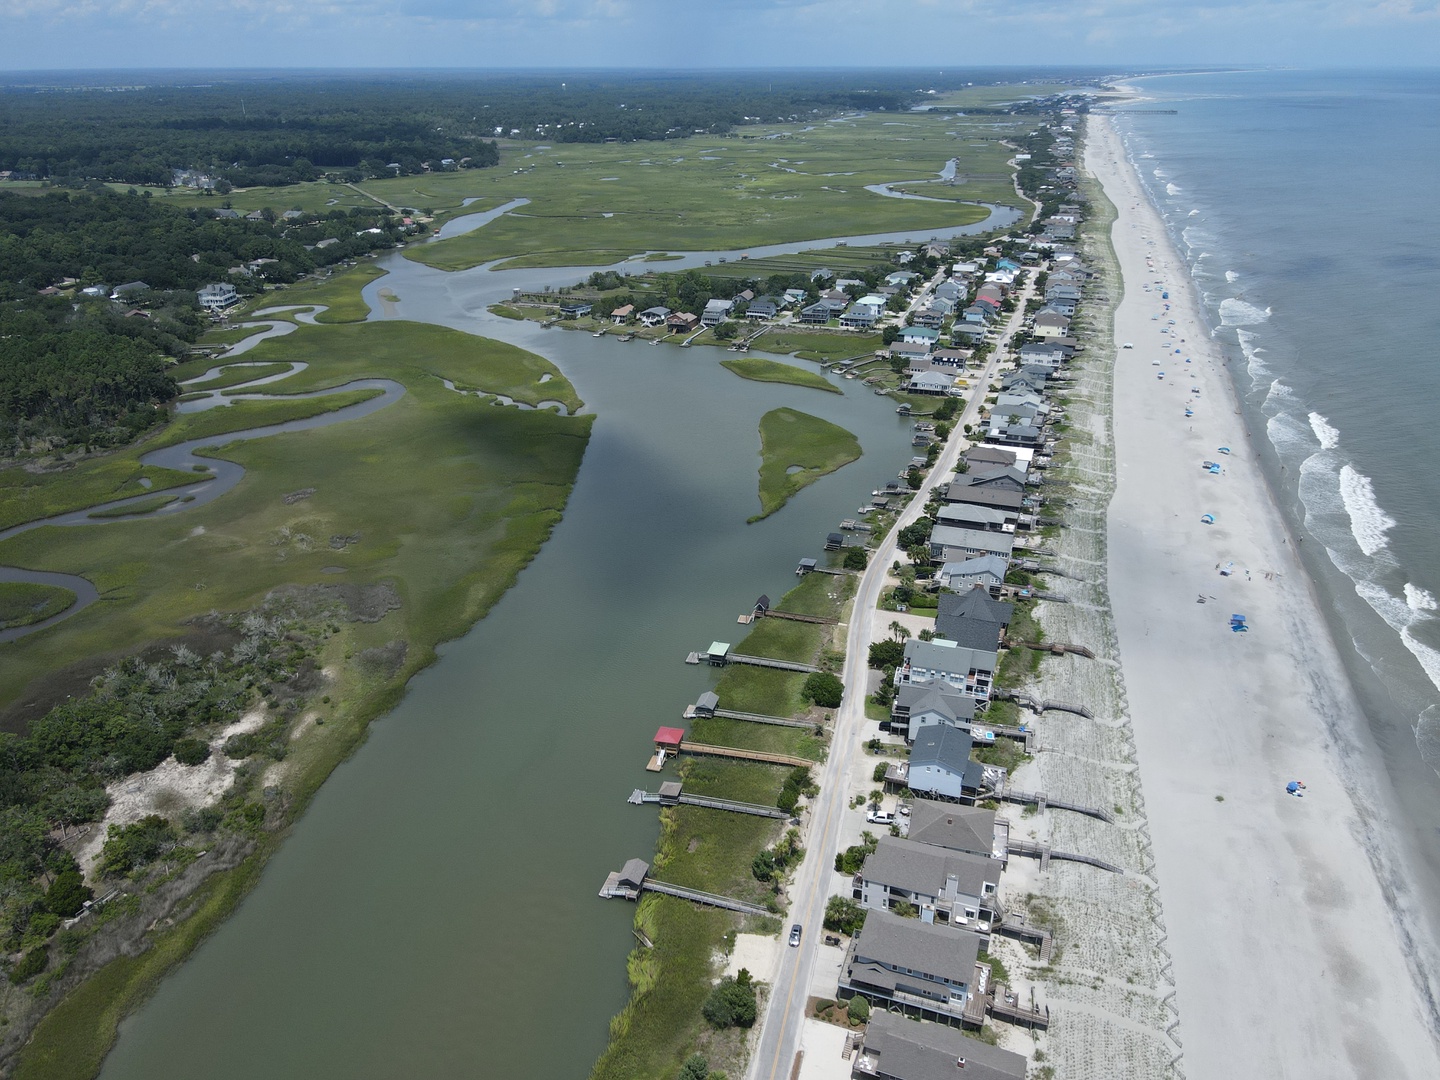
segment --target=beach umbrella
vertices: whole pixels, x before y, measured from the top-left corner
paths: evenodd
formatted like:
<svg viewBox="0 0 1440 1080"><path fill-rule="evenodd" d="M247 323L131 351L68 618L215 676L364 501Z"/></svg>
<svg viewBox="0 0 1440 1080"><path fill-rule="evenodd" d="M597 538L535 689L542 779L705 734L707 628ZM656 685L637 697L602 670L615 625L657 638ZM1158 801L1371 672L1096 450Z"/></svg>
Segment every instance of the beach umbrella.
<svg viewBox="0 0 1440 1080"><path fill-rule="evenodd" d="M1226 446L1222 446L1218 448L1218 452L1222 454L1228 455L1231 453L1231 449Z"/></svg>

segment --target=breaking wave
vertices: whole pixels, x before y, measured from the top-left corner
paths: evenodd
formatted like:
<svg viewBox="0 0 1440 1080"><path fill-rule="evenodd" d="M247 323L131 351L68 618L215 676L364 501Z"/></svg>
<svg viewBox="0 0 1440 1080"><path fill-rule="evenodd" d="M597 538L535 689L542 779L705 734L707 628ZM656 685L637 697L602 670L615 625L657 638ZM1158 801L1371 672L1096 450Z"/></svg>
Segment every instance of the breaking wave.
<svg viewBox="0 0 1440 1080"><path fill-rule="evenodd" d="M1328 450L1333 449L1338 445L1340 434L1337 429L1332 426L1325 417L1318 413L1311 411L1309 415L1309 422L1322 450Z"/></svg>
<svg viewBox="0 0 1440 1080"><path fill-rule="evenodd" d="M1238 272L1233 270L1227 270L1224 275L1228 283L1234 283L1240 276Z"/></svg>
<svg viewBox="0 0 1440 1080"><path fill-rule="evenodd" d="M1346 463L1339 472L1340 492L1345 509L1350 518L1352 534L1361 550L1366 556L1373 556L1387 546L1386 533L1398 523L1379 506L1375 498L1372 480Z"/></svg>
<svg viewBox="0 0 1440 1080"><path fill-rule="evenodd" d="M1222 326L1244 326L1262 323L1269 319L1271 312L1269 308L1262 309L1239 298L1231 297L1220 301L1219 310Z"/></svg>
<svg viewBox="0 0 1440 1080"><path fill-rule="evenodd" d="M1440 652L1417 639L1412 631L1417 624L1435 618L1427 613L1435 607L1435 598L1423 589L1418 589L1409 583L1405 584L1406 599L1401 600L1376 583L1360 579L1356 584L1357 593L1399 636L1404 645L1420 664L1432 683L1440 689ZM1411 603L1412 589L1429 601L1430 607L1418 609Z"/></svg>
<svg viewBox="0 0 1440 1080"><path fill-rule="evenodd" d="M1427 590L1407 581L1403 587L1407 605L1413 611L1417 612L1434 611L1440 608L1440 604L1434 595Z"/></svg>

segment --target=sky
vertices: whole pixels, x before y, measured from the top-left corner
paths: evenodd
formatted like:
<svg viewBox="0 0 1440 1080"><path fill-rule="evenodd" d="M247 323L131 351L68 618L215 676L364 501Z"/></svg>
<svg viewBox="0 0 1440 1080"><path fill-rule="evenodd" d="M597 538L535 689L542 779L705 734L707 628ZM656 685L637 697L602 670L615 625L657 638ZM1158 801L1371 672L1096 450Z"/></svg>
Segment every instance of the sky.
<svg viewBox="0 0 1440 1080"><path fill-rule="evenodd" d="M1197 65L1279 65L1309 67L1433 67L1440 63L1440 0L926 0L345 0L0 0L0 69L250 68L781 67L918 66L925 67L1057 64L1138 68Z"/></svg>

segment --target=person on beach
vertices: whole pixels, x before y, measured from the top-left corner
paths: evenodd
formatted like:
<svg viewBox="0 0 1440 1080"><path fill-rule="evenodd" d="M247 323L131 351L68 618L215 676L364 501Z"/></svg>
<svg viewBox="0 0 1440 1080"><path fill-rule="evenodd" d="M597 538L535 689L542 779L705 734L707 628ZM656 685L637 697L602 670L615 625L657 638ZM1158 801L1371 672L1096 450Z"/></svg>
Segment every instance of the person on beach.
<svg viewBox="0 0 1440 1080"><path fill-rule="evenodd" d="M1296 797L1303 797L1303 793L1305 786L1303 782L1296 780L1292 780L1286 786L1287 793Z"/></svg>

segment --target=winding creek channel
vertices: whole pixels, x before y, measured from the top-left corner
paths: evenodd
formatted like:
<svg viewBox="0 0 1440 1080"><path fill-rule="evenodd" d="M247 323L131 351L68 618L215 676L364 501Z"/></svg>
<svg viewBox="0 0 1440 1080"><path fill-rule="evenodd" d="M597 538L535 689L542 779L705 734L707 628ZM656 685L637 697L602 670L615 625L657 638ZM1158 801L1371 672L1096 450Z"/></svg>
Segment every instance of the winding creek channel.
<svg viewBox="0 0 1440 1080"><path fill-rule="evenodd" d="M595 897L606 874L632 856L650 858L659 828L653 808L625 805L630 789L643 785L651 735L714 683L710 669L685 666L686 651L745 632L734 620L763 592L778 597L792 585L798 558L818 554L826 536L911 458L911 425L859 381L836 380L844 395L742 380L718 365L727 354L713 348L654 348L493 317L485 307L523 290L576 281L592 268L441 273L396 254L378 262L389 273L365 288L373 316L437 323L510 342L547 356L574 384L597 422L568 506L550 540L492 612L413 680L397 709L373 725L367 743L331 776L239 910L125 1024L101 1075L107 1080L183 1078L462 1076L582 1077L606 1044L608 1020L625 1004L633 906ZM782 511L755 525L760 416L788 405L845 426L860 439L865 457L802 491ZM931 231L748 248L751 257L882 239L925 241ZM1009 209L986 222L937 237L1004 227L1020 216ZM699 252L664 265L674 271L737 252ZM184 468L194 447L182 443L161 464ZM221 475L195 490L223 494L224 463L206 459ZM380 288L403 299L381 305Z"/></svg>

